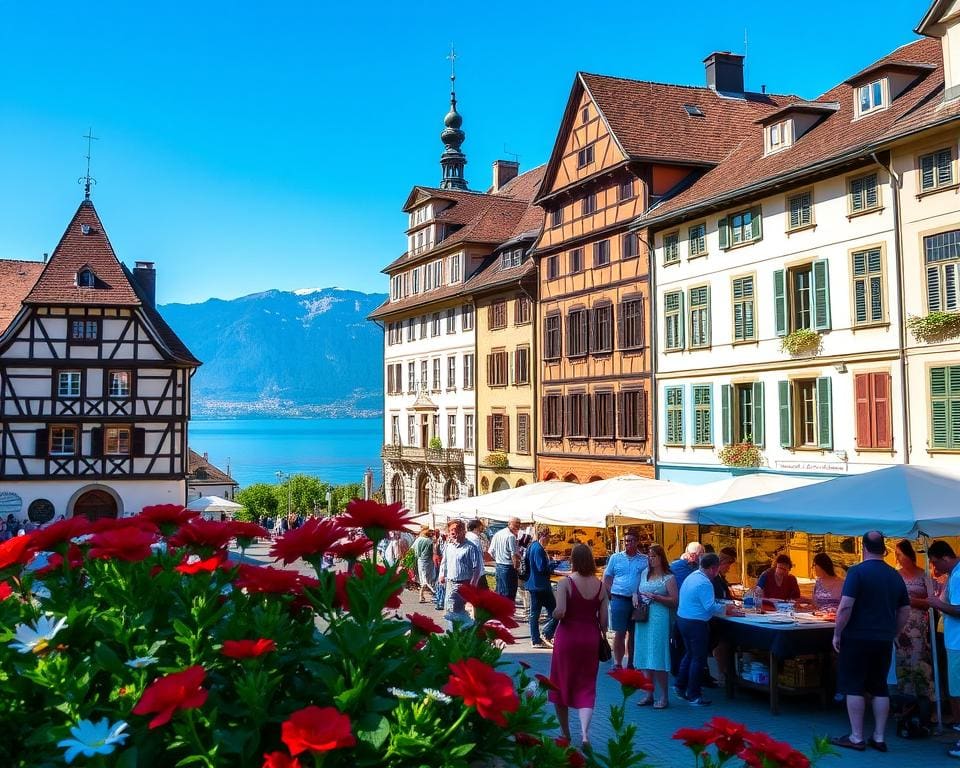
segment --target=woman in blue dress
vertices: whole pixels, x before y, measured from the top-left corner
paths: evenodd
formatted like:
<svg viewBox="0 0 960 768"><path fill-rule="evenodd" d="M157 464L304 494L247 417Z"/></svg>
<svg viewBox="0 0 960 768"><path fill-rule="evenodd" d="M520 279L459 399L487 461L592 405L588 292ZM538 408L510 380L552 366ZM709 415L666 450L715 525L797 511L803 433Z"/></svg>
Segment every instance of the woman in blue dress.
<svg viewBox="0 0 960 768"><path fill-rule="evenodd" d="M668 707L670 658L669 639L673 615L678 603L678 587L662 545L650 545L648 554L649 564L641 573L638 591L634 597L634 603L644 602L649 605L648 621L635 623L634 666L648 675L654 683L654 690L639 702L640 706L652 705L656 710Z"/></svg>

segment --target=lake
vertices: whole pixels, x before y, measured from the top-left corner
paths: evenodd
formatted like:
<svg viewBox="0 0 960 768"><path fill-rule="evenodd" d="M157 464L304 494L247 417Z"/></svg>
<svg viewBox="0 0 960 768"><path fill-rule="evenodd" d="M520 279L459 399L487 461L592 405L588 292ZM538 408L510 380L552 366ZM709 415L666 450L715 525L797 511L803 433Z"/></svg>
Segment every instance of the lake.
<svg viewBox="0 0 960 768"><path fill-rule="evenodd" d="M381 419L236 418L232 419L193 419L189 425L189 442L192 449L200 454L207 453L211 462L225 471L229 465L230 472L241 488L257 482L277 483L276 472L309 474L334 485L363 481L363 473L368 468L374 469L374 488L382 484L382 468L380 453L383 436Z"/></svg>

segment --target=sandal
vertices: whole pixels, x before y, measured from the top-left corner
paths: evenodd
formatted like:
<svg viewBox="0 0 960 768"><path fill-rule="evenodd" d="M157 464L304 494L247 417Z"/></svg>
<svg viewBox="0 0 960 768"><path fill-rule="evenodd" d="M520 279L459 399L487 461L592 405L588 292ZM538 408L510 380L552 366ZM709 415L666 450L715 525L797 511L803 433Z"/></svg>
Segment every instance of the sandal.
<svg viewBox="0 0 960 768"><path fill-rule="evenodd" d="M637 706L641 707L650 706L654 704L654 699L652 695L648 695L648 696L644 698L637 702Z"/></svg>
<svg viewBox="0 0 960 768"><path fill-rule="evenodd" d="M849 735L846 735L842 737L833 737L829 739L830 744L840 747L862 752L866 750L867 745L865 741L857 742L852 741Z"/></svg>
<svg viewBox="0 0 960 768"><path fill-rule="evenodd" d="M653 703L653 709L661 710L668 708L669 705L667 700L658 700Z"/></svg>

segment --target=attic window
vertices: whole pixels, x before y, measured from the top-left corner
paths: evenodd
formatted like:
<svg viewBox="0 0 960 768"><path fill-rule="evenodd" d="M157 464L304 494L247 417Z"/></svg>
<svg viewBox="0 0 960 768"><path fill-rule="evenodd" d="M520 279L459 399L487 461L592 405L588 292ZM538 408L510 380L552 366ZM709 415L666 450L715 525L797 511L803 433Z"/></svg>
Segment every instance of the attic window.
<svg viewBox="0 0 960 768"><path fill-rule="evenodd" d="M90 225L88 224L81 224L81 232L83 235L87 235L91 234L92 229Z"/></svg>
<svg viewBox="0 0 960 768"><path fill-rule="evenodd" d="M689 104L684 104L683 107L686 112L689 116L696 117L705 117L705 113L698 106Z"/></svg>
<svg viewBox="0 0 960 768"><path fill-rule="evenodd" d="M784 149L793 144L792 120L783 120L767 126L765 130L765 150L766 154L774 153Z"/></svg>
<svg viewBox="0 0 960 768"><path fill-rule="evenodd" d="M886 105L884 79L879 79L870 83L860 86L857 90L857 106L858 116L862 116L883 109Z"/></svg>
<svg viewBox="0 0 960 768"><path fill-rule="evenodd" d="M77 286L85 288L94 288L96 279L92 270L86 268L79 271L77 275Z"/></svg>

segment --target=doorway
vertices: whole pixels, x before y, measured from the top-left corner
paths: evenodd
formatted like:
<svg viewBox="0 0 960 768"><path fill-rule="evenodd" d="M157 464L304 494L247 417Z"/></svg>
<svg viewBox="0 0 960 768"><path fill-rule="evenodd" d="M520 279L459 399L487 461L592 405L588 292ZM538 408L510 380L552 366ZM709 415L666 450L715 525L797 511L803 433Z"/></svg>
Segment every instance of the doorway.
<svg viewBox="0 0 960 768"><path fill-rule="evenodd" d="M429 478L426 473L422 473L419 477L417 483L417 514L425 514L429 512L430 501L429 496Z"/></svg>
<svg viewBox="0 0 960 768"><path fill-rule="evenodd" d="M84 493L75 501L73 509L73 516L84 515L92 521L103 518L116 518L118 514L116 499L106 491L94 489Z"/></svg>

